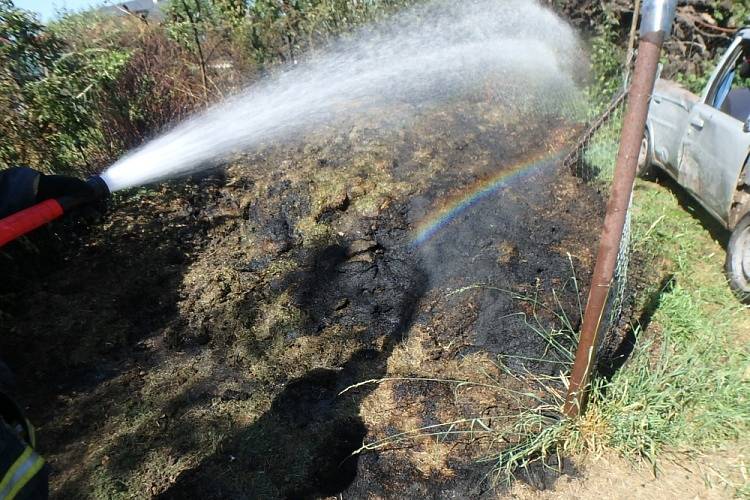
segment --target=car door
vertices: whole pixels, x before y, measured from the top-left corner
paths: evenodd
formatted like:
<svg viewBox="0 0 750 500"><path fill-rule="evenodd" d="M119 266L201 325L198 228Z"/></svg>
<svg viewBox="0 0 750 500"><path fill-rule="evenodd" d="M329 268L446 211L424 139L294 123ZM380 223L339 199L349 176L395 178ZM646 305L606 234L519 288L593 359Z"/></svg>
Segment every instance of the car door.
<svg viewBox="0 0 750 500"><path fill-rule="evenodd" d="M653 157L652 161L660 166L674 178L678 179L679 164L682 142L686 129L690 112L695 103L698 102L698 96L692 94L674 82L659 79L656 83L649 110L648 127L653 147Z"/></svg>
<svg viewBox="0 0 750 500"><path fill-rule="evenodd" d="M691 109L682 143L678 172L678 182L695 196L709 212L726 224L735 192L740 171L750 151L750 133L744 132L744 122L720 110L730 91L740 84L745 85L737 76L735 70L742 54L739 36L722 59L701 98Z"/></svg>
<svg viewBox="0 0 750 500"><path fill-rule="evenodd" d="M693 108L689 116L688 125L683 142L682 155L678 176L678 182L695 196L702 205L722 221L727 223L740 170L750 151L750 134L743 131L744 123L705 103L698 103Z"/></svg>

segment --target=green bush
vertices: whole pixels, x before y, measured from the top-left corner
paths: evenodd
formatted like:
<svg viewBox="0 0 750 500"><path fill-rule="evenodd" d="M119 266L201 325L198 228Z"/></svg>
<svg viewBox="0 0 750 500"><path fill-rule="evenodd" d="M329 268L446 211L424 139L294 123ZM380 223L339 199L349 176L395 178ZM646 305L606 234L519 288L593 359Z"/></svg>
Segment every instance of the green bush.
<svg viewBox="0 0 750 500"><path fill-rule="evenodd" d="M0 2L0 36L4 42L0 48L0 58L3 70L0 79L0 107L3 117L0 127L0 167L24 164L46 171L86 170L90 162L87 154L94 144L101 142L101 134L97 124L96 94L104 91L116 81L131 55L127 49L107 49L87 48L75 51L53 30L44 27L28 13L16 8L7 0Z"/></svg>
<svg viewBox="0 0 750 500"><path fill-rule="evenodd" d="M28 85L41 80L49 69L62 54L62 42L54 37L46 35L43 26L25 12L15 8L9 0L0 0L0 166L26 161L36 155L47 156L47 146L35 135L36 124L29 110Z"/></svg>
<svg viewBox="0 0 750 500"><path fill-rule="evenodd" d="M324 46L330 39L419 0L254 0L172 0L166 7L166 20L161 24L130 16L104 16L91 12L67 15L46 27L29 13L15 7L11 0L0 1L0 168L21 164L48 171L86 174L104 168L127 150L143 142L169 124L259 78L275 65L296 63L302 53Z"/></svg>

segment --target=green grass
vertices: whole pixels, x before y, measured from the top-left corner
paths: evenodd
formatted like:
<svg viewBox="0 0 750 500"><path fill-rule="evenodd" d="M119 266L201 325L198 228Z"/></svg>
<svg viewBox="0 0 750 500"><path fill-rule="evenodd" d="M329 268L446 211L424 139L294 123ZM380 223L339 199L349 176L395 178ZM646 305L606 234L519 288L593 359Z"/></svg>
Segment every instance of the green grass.
<svg viewBox="0 0 750 500"><path fill-rule="evenodd" d="M598 181L609 184L613 180L614 174L614 158L616 158L619 148L619 138L621 130L621 121L617 119L622 113L616 112L612 120L602 127L594 136L588 145L582 159L585 167L595 174L595 177Z"/></svg>
<svg viewBox="0 0 750 500"><path fill-rule="evenodd" d="M747 347L750 336L750 313L731 293L723 273L724 251L694 215L682 209L673 193L667 188L649 183L640 183L634 199L634 248L646 256L652 267L663 267L674 276L672 283L662 291L649 329L639 334L638 344L631 358L609 383L603 384L594 393L591 404L606 430L606 445L628 456L641 456L655 462L663 451L686 449L705 449L745 437L750 429L750 352Z"/></svg>
<svg viewBox="0 0 750 500"><path fill-rule="evenodd" d="M673 279L664 290L655 290L662 284L651 283L647 294L660 294L647 331L635 325L639 340L630 360L609 382L599 382L593 389L588 419L601 419L595 426L601 434L599 442L630 457L639 456L655 462L663 451L685 448L707 448L742 438L750 429L750 311L737 300L730 290L723 271L725 253L720 242L715 241L694 210L684 209L671 189L662 185L638 180L635 191L632 224L632 247L641 257L647 269L631 269L631 273L642 276L671 275ZM606 183L611 177L619 140L619 120L613 120L594 136L584 156L586 163L597 172L597 181ZM643 305L648 299L643 295L638 302Z"/></svg>

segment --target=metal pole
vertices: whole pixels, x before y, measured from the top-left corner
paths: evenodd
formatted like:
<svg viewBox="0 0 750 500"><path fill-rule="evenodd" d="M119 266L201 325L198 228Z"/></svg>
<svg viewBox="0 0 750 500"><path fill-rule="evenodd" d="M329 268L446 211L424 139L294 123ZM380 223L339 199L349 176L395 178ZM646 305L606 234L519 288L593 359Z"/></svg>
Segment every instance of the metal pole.
<svg viewBox="0 0 750 500"><path fill-rule="evenodd" d="M574 364L564 410L568 417L576 417L585 406L588 382L592 369L596 362L596 352L597 338L613 278L636 175L637 161L646 124L650 99L655 83L661 49L664 41L670 34L676 8L676 0L644 0L642 10L639 48L623 127L611 194L600 239L600 243Z"/></svg>

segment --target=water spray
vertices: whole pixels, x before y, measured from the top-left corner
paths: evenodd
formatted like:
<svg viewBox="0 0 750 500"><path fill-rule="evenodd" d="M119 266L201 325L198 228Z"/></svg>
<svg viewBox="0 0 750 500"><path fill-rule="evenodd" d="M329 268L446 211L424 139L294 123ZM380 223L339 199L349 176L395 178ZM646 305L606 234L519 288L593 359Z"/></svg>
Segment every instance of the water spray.
<svg viewBox="0 0 750 500"><path fill-rule="evenodd" d="M46 200L0 220L0 247L25 235L36 229L49 223L61 217L72 209L106 198L110 195L110 189L102 177L96 175L89 178L86 182L91 189L87 195L65 196L55 199Z"/></svg>
<svg viewBox="0 0 750 500"><path fill-rule="evenodd" d="M404 105L443 104L457 98L474 98L486 102L491 99L513 113L535 117L549 115L560 116L575 110L578 91L576 76L586 71L581 64L582 47L573 28L537 0L432 0L381 23L366 27L334 43L326 50L312 53L293 67L275 73L221 103L191 117L121 158L101 175L113 191L187 175L228 160L235 154L302 136L321 127L340 128L351 118L382 118L383 111Z"/></svg>
<svg viewBox="0 0 750 500"><path fill-rule="evenodd" d="M470 97L502 103L509 112L530 117L561 116L574 112L579 94L575 76L580 74L581 46L573 28L536 0L433 0L391 19L362 29L292 67L251 86L227 100L193 116L117 160L111 167L88 181L99 199L113 192L194 173L229 160L233 155L298 136L321 127L339 127L352 117L382 117L383 110L407 104L416 107ZM57 218L72 208L95 200L67 197L49 200L0 221L0 246Z"/></svg>

